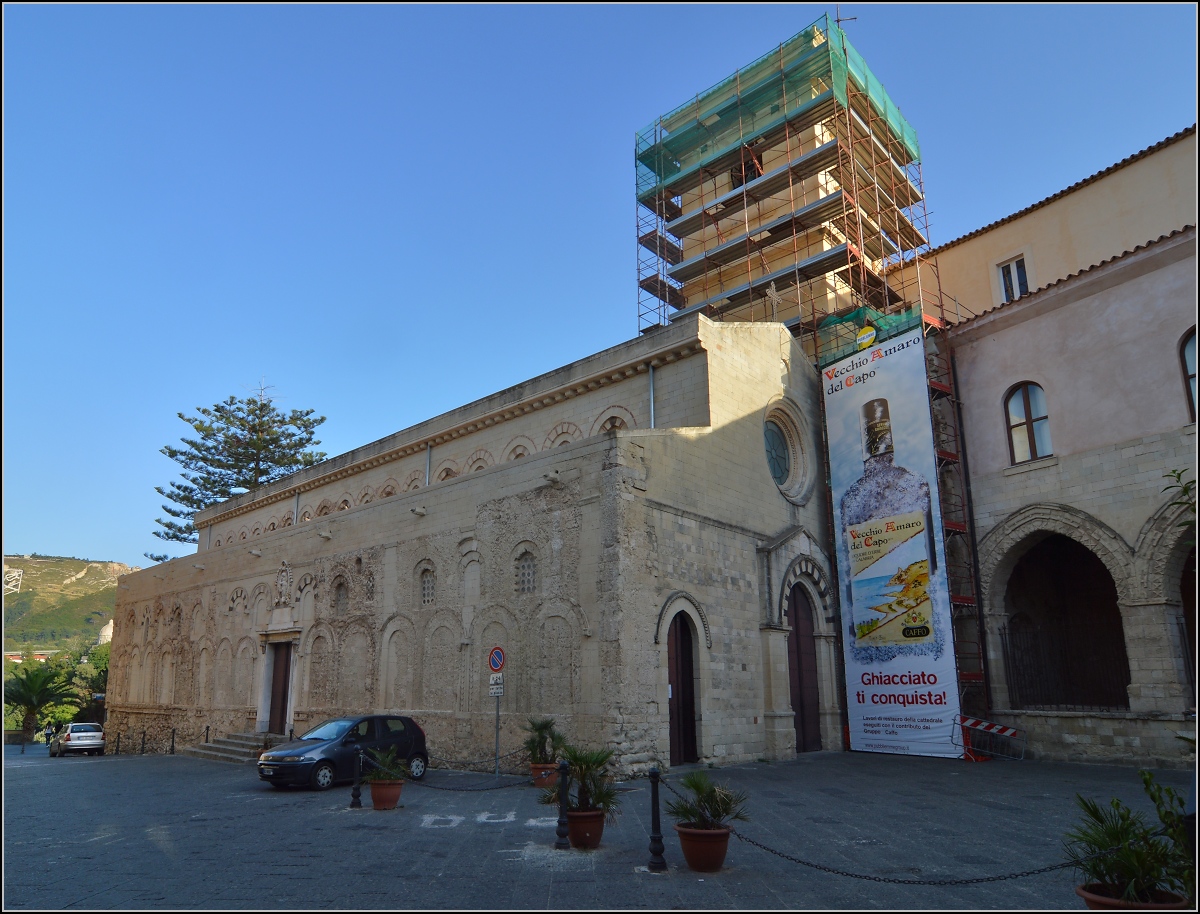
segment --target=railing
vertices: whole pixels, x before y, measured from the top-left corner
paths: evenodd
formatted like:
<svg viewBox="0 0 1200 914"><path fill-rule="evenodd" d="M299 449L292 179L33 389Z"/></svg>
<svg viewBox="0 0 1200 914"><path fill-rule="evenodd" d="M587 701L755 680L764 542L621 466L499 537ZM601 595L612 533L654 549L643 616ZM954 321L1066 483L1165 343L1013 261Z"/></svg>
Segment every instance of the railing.
<svg viewBox="0 0 1200 914"><path fill-rule="evenodd" d="M1024 629L1006 625L999 631L1011 708L1021 710L1107 711L1128 709L1129 665L1120 629L1096 631L1084 625L1051 624L1040 628Z"/></svg>

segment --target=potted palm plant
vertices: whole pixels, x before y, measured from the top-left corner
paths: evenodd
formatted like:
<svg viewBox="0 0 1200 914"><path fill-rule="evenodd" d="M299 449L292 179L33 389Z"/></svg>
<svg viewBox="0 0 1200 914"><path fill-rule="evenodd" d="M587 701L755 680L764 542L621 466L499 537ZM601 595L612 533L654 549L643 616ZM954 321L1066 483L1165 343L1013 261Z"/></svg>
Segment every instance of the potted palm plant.
<svg viewBox="0 0 1200 914"><path fill-rule="evenodd" d="M605 822L614 822L619 811L620 800L615 787L615 779L608 769L613 750L586 750L564 745L561 755L568 765L567 805L568 839L573 848L593 849L599 846ZM546 805L558 805L563 784L559 783L545 790L539 802Z"/></svg>
<svg viewBox="0 0 1200 914"><path fill-rule="evenodd" d="M370 760L367 760L361 778L369 783L373 808L377 810L391 810L397 807L404 781L410 774L404 760L396 756L396 746L390 746L383 750L369 750Z"/></svg>
<svg viewBox="0 0 1200 914"><path fill-rule="evenodd" d="M686 796L666 802L667 811L676 821L675 828L679 836L684 857L690 869L701 872L714 872L720 869L724 862L732 829L730 822L749 820L744 808L748 798L744 792L734 792L725 785L712 782L705 771L693 771L681 778L679 784L686 792Z"/></svg>
<svg viewBox="0 0 1200 914"><path fill-rule="evenodd" d="M557 760L566 743L565 737L556 730L553 718L529 718L528 726L522 727L528 734L522 745L530 756L531 776L535 785L541 787L551 787L557 784Z"/></svg>
<svg viewBox="0 0 1200 914"><path fill-rule="evenodd" d="M1141 771L1144 788L1155 804L1161 828L1154 828L1141 813L1134 812L1115 797L1106 806L1077 794L1076 799L1083 814L1081 822L1065 834L1064 847L1068 857L1085 881L1075 890L1090 910L1123 909L1185 909L1193 906L1189 900L1195 893L1195 868L1189 828L1183 813L1183 799L1175 789L1157 784L1149 771Z"/></svg>

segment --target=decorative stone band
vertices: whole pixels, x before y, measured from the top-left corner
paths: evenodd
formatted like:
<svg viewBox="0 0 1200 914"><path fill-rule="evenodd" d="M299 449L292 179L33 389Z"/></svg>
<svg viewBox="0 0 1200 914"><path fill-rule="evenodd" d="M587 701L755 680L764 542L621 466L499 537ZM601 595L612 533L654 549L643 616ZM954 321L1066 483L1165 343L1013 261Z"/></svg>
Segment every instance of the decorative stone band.
<svg viewBox="0 0 1200 914"><path fill-rule="evenodd" d="M235 504L226 509L195 522L197 529L205 528L326 485L375 467L401 459L475 432L559 403L693 355L703 350L703 341L693 338L584 378L538 393L518 402L496 409L435 433L421 436L387 451L353 463L330 472L272 492L261 493L254 499L242 504Z"/></svg>

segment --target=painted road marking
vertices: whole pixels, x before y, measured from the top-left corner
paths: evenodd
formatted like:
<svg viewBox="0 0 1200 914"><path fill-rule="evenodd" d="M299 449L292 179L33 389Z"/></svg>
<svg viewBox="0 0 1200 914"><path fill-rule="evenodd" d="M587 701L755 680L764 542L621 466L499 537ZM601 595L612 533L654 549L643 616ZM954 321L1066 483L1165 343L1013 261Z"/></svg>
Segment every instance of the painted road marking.
<svg viewBox="0 0 1200 914"><path fill-rule="evenodd" d="M514 822L516 818L516 811L510 811L502 818L497 818L492 813L484 812L478 814L475 820L479 823L503 823Z"/></svg>
<svg viewBox="0 0 1200 914"><path fill-rule="evenodd" d="M456 827L464 821L464 816L449 815L445 816L431 815L424 815L421 827L426 828L451 828Z"/></svg>

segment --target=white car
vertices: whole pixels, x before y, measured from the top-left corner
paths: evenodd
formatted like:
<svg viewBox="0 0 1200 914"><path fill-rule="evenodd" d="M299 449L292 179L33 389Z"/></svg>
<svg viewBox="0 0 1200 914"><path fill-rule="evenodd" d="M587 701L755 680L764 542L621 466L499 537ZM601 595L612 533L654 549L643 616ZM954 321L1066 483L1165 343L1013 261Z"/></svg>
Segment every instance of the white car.
<svg viewBox="0 0 1200 914"><path fill-rule="evenodd" d="M105 737L102 725L94 723L72 723L66 725L52 738L49 748L50 757L63 757L71 753L85 753L89 755L104 755Z"/></svg>

